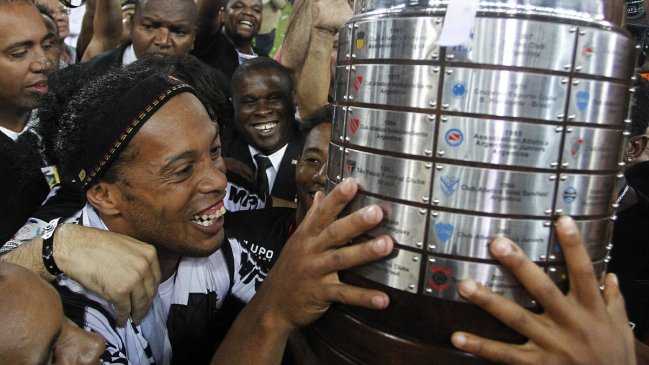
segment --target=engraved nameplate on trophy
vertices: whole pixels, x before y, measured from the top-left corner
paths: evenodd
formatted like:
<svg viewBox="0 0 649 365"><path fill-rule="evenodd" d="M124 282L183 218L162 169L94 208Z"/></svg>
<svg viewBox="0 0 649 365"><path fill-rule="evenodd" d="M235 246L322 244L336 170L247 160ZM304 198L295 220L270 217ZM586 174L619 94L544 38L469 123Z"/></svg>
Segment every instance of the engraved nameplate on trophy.
<svg viewBox="0 0 649 365"><path fill-rule="evenodd" d="M335 143L341 144L345 144L345 122L346 114L347 107L334 106L333 111L333 117L331 131L331 141Z"/></svg>
<svg viewBox="0 0 649 365"><path fill-rule="evenodd" d="M569 71L571 66L575 41L574 26L551 24L544 22L528 20L493 18L478 18L474 26L472 36L472 42L468 45L448 47L447 52L447 61L471 62L481 64L510 66L534 68L557 71ZM508 37L510 33L517 34L517 37Z"/></svg>
<svg viewBox="0 0 649 365"><path fill-rule="evenodd" d="M561 139L561 130L557 130L557 126L475 118L447 116L440 124L437 145L437 156L456 160L535 168L552 168L552 162L558 162Z"/></svg>
<svg viewBox="0 0 649 365"><path fill-rule="evenodd" d="M349 95L348 100L363 103L418 108L430 108L432 103L436 102L440 76L439 66L409 65L358 64L352 67L350 76Z"/></svg>
<svg viewBox="0 0 649 365"><path fill-rule="evenodd" d="M488 246L492 239L497 235L504 235L516 242L532 261L541 261L545 260L550 239L550 230L551 222L547 220L529 220L468 215L432 210L430 219L427 248L431 252L462 257L492 260Z"/></svg>
<svg viewBox="0 0 649 365"><path fill-rule="evenodd" d="M393 288L413 293L417 293L419 285L419 276L421 261L421 255L404 249L394 249L392 253L385 259L377 261L352 269L352 271L363 277Z"/></svg>
<svg viewBox="0 0 649 365"><path fill-rule="evenodd" d="M580 27L576 53L575 71L579 73L608 77L627 81L629 73L633 70L635 58L629 56L629 50L635 46L633 41L628 37L620 33L607 31L599 29L587 27Z"/></svg>
<svg viewBox="0 0 649 365"><path fill-rule="evenodd" d="M493 264L465 261L429 256L426 263L426 272L424 286L424 294L429 296L456 301L463 301L457 291L457 286L461 280L470 278L497 293L511 299L524 306L530 307L534 305L529 295L518 281L501 266Z"/></svg>
<svg viewBox="0 0 649 365"><path fill-rule="evenodd" d="M333 143L330 143L329 147L329 151L327 169L327 174L330 179L337 183L342 180L342 168L344 160L344 148Z"/></svg>
<svg viewBox="0 0 649 365"><path fill-rule="evenodd" d="M583 244L592 260L600 260L604 258L608 251L607 247L610 239L611 229L610 218L603 218L605 219L593 220L579 220L575 222L578 228L581 233ZM564 257L556 235L553 235L548 256L548 261L564 261Z"/></svg>
<svg viewBox="0 0 649 365"><path fill-rule="evenodd" d="M352 33L353 35L352 29L353 27L351 23L340 28L339 33L338 41L338 45L337 60L338 62L350 59L352 51L351 45L352 39Z"/></svg>
<svg viewBox="0 0 649 365"><path fill-rule="evenodd" d="M433 148L435 120L434 116L427 114L390 111L355 107L349 107L348 111L346 131L347 140L350 144L387 151L426 157L431 157Z"/></svg>
<svg viewBox="0 0 649 365"><path fill-rule="evenodd" d="M432 172L432 164L422 161L391 157L349 149L345 150L345 161L343 165L343 177L352 177L356 179L361 190L389 197L423 203L427 203L429 199L430 184Z"/></svg>
<svg viewBox="0 0 649 365"><path fill-rule="evenodd" d="M586 216L609 215L613 214L613 209L612 205L615 197L615 184L618 179L616 175L595 175L567 174L561 176L556 199L556 209L567 215L574 216Z"/></svg>
<svg viewBox="0 0 649 365"><path fill-rule="evenodd" d="M362 194L358 194L356 198L343 210L343 215L356 211L363 207L373 204L379 205L384 213L383 221L375 228L365 234L375 238L380 235L386 234L392 237L397 244L408 246L421 249L423 246L428 210L400 203L396 203Z"/></svg>
<svg viewBox="0 0 649 365"><path fill-rule="evenodd" d="M550 179L555 174L508 171L442 164L435 166L435 174L433 185L433 204L436 206L481 212L515 215L523 215L544 216L546 211L552 208L552 201L554 190L554 182Z"/></svg>
<svg viewBox="0 0 649 365"><path fill-rule="evenodd" d="M425 17L414 17L416 18L382 19L377 19L367 22L357 22L354 38L352 58L359 60L394 59L421 60L437 60L439 56L439 48L436 43L441 27L441 18Z"/></svg>
<svg viewBox="0 0 649 365"><path fill-rule="evenodd" d="M567 133L562 154L562 167L566 169L600 171L616 167L620 153L622 141L622 131L581 127L569 127L569 133Z"/></svg>
<svg viewBox="0 0 649 365"><path fill-rule="evenodd" d="M350 66L337 66L336 69L333 88L334 92L334 100L338 103L342 103L346 102L349 96L347 93L347 90Z"/></svg>
<svg viewBox="0 0 649 365"><path fill-rule="evenodd" d="M520 72L464 68L447 68L445 75L442 103L443 110L466 113L511 117L529 118L553 121L558 121L558 115L563 113L567 91L567 79L563 77Z"/></svg>
<svg viewBox="0 0 649 365"><path fill-rule="evenodd" d="M574 79L570 97L568 117L569 121L619 126L626 116L628 105L628 86L624 84L600 81L580 79Z"/></svg>

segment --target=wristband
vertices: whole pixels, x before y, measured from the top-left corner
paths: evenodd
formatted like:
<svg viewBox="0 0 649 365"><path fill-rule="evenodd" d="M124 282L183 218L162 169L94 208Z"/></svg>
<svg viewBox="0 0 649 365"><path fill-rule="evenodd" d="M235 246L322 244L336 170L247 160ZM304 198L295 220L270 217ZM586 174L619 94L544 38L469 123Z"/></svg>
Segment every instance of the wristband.
<svg viewBox="0 0 649 365"><path fill-rule="evenodd" d="M64 273L58 268L54 259L54 250L53 245L54 237L54 232L58 226L58 218L49 223L45 230L45 232L42 237L43 241L42 246L42 257L43 263L46 269L51 275L55 276L59 276Z"/></svg>

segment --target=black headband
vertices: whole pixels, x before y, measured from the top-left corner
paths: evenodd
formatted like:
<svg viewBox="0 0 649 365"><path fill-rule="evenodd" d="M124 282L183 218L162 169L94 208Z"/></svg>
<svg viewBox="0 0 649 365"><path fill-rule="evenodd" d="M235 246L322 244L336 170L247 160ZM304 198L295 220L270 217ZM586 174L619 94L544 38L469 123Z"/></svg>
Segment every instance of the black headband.
<svg viewBox="0 0 649 365"><path fill-rule="evenodd" d="M113 107L101 123L97 123L89 126L75 165L75 170L79 172L77 176L85 191L96 178L101 176L127 145L131 139L148 119L163 105L176 95L185 92L195 93L194 89L182 81L171 76L160 74L155 74L139 82L115 101Z"/></svg>

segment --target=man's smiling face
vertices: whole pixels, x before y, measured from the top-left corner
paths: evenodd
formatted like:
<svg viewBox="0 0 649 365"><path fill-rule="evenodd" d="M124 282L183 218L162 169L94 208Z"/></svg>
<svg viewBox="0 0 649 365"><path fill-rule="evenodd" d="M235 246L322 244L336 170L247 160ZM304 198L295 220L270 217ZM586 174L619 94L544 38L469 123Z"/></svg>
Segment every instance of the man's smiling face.
<svg viewBox="0 0 649 365"><path fill-rule="evenodd" d="M294 122L293 96L281 74L274 69L254 69L233 80L233 100L235 111L235 120L240 134L247 143L268 156L287 144L290 137L290 129Z"/></svg>
<svg viewBox="0 0 649 365"><path fill-rule="evenodd" d="M262 21L262 4L261 0L230 0L227 4L224 13L224 27L227 34L237 43L241 41L248 42L252 42L252 39L258 34Z"/></svg>
<svg viewBox="0 0 649 365"><path fill-rule="evenodd" d="M223 227L223 217L225 210L223 203L226 184L225 165L220 153L220 144L217 124L213 122L202 104L192 93L182 93L169 100L140 129L130 142L125 152L130 150L135 157L123 166L123 180L111 184L116 193L118 217L117 222L111 229L155 245L159 251L163 250L175 255L198 257L207 256L219 248L224 238Z"/></svg>

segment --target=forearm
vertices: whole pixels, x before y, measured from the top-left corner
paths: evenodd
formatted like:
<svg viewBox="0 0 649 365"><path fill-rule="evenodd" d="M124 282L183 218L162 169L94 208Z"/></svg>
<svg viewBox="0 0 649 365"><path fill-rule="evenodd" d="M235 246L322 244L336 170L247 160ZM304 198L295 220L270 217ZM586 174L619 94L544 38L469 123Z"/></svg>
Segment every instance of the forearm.
<svg viewBox="0 0 649 365"><path fill-rule="evenodd" d="M85 49L81 59L83 61L88 60L98 54L112 49L118 46L121 36L122 28L121 23L122 19L120 1L118 0L96 0L95 9L95 15L93 20L92 33L91 39L88 45Z"/></svg>
<svg viewBox="0 0 649 365"><path fill-rule="evenodd" d="M261 364L268 365L281 363L285 347L291 330L290 326L276 319L268 309L269 305L268 301L256 296L241 312L229 330L227 335L220 345L210 364Z"/></svg>
<svg viewBox="0 0 649 365"><path fill-rule="evenodd" d="M35 273L48 282L54 281L55 277L47 272L42 259L42 240L39 236L10 251L0 256L0 261L3 262L10 263L24 267Z"/></svg>
<svg viewBox="0 0 649 365"><path fill-rule="evenodd" d="M311 33L307 55L303 66L297 81L297 98L299 110L302 117L307 117L318 108L328 103L328 97L330 86L330 59L334 41L334 35L330 31L314 28Z"/></svg>
<svg viewBox="0 0 649 365"><path fill-rule="evenodd" d="M95 11L96 0L88 0L86 3L86 9L82 21L82 25L76 47L78 56L80 60L83 60L83 56L93 36L93 26Z"/></svg>
<svg viewBox="0 0 649 365"><path fill-rule="evenodd" d="M301 72L302 66L306 58L312 24L312 2L309 0L296 0L293 5L286 31L286 37L282 45L282 51L281 64L288 68L292 71L294 78L298 78Z"/></svg>

